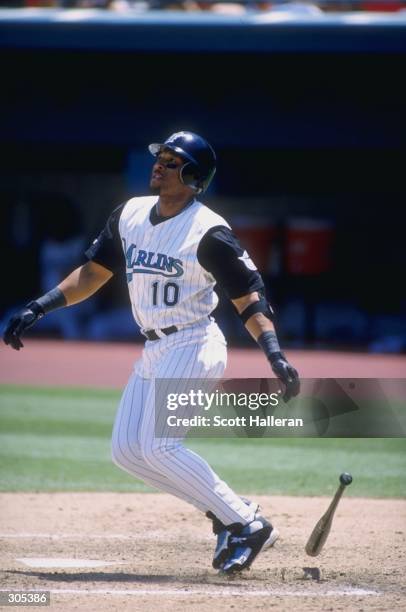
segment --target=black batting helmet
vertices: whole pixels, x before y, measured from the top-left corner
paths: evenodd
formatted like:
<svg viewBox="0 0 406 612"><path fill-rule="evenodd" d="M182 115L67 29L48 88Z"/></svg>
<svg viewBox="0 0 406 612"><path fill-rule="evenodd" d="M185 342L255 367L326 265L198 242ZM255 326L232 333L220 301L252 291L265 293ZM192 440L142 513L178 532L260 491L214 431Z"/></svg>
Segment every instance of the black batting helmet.
<svg viewBox="0 0 406 612"><path fill-rule="evenodd" d="M193 132L183 131L172 134L166 139L164 143L151 143L148 148L152 155L157 156L163 149L168 149L174 152L185 160L185 164L181 167L180 174L180 179L182 183L190 187L197 193L201 193L206 190L216 171L216 156L214 150L206 140Z"/></svg>

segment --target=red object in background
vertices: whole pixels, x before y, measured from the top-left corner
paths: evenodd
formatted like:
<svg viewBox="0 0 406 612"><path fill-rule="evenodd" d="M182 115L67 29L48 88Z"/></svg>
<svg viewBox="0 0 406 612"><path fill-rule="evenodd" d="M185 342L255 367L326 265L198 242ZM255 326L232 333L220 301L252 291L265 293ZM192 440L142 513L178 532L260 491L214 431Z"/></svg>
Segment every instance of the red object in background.
<svg viewBox="0 0 406 612"><path fill-rule="evenodd" d="M52 0L25 0L24 3L24 7L33 7L37 8L38 7L42 8L53 7L57 7L56 1Z"/></svg>
<svg viewBox="0 0 406 612"><path fill-rule="evenodd" d="M236 217L232 223L233 231L240 241L242 246L246 249L259 271L269 273L278 273L277 266L275 247L277 235L277 228L273 223L263 219L247 217Z"/></svg>
<svg viewBox="0 0 406 612"><path fill-rule="evenodd" d="M361 3L360 9L364 11L392 12L400 10L403 8L406 8L406 2L398 1L393 1L389 0L387 1L373 2L373 1Z"/></svg>
<svg viewBox="0 0 406 612"><path fill-rule="evenodd" d="M334 231L332 224L326 221L322 221L310 219L293 219L288 222L285 237L285 269L288 274L295 275L317 275L329 271L332 263L331 254Z"/></svg>

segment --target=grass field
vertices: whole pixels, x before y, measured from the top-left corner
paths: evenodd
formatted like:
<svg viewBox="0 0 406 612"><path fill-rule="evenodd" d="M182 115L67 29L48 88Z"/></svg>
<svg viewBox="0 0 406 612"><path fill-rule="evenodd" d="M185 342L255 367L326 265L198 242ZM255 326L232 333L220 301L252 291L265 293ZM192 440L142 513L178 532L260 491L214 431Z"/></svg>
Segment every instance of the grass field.
<svg viewBox="0 0 406 612"><path fill-rule="evenodd" d="M110 458L110 435L120 392L103 390L0 386L0 491L152 491L149 487L125 474L113 465ZM289 439L263 439L204 439L188 441L187 445L206 458L219 475L240 493L303 495L329 495L335 490L340 472L349 471L354 475L354 483L348 490L347 495L378 497L406 497L406 438L340 439L293 438Z"/></svg>

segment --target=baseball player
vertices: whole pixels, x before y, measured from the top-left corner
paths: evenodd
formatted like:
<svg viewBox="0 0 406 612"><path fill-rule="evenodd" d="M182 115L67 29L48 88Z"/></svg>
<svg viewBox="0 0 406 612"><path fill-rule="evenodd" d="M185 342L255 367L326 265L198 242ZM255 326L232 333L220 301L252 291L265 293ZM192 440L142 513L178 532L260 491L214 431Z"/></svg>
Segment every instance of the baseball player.
<svg viewBox="0 0 406 612"><path fill-rule="evenodd" d="M185 447L180 439L155 437L155 379L216 379L222 377L226 364L226 340L211 314L219 301L213 287L217 283L223 287L248 331L264 352L275 374L283 384L285 402L299 393L299 376L281 351L272 321L273 313L264 295L264 283L253 262L233 234L227 221L200 202L198 196L206 190L216 170L216 157L211 145L197 134L184 131L171 135L165 142L148 145L155 159L150 180L152 196L134 197L114 210L101 233L86 252L88 262L76 269L55 288L27 305L10 320L4 334L4 342L17 350L23 347L22 334L47 312L85 300L103 286L121 266L126 265L128 287L134 318L146 339L141 359L136 364L122 397L115 421L112 438L112 459L122 469L152 486L192 504L212 520L217 542L212 565L228 575L250 567L259 552L276 542L278 531L259 513L258 505L240 497L217 475L203 458Z"/></svg>

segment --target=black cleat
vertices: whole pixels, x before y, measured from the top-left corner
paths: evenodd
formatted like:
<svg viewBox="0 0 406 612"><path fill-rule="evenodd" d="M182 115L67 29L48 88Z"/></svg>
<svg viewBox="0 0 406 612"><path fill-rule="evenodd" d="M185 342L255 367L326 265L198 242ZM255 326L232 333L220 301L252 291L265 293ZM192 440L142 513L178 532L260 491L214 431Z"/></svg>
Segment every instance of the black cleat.
<svg viewBox="0 0 406 612"><path fill-rule="evenodd" d="M255 519L241 530L238 534L234 531L228 539L228 547L231 548L231 554L223 563L221 569L223 574L230 575L249 568L259 553L274 544L279 536L279 532L267 521L261 515L256 515Z"/></svg>
<svg viewBox="0 0 406 612"><path fill-rule="evenodd" d="M205 514L213 522L213 532L217 537L217 541L212 563L213 569L221 569L223 564L230 555L232 550L229 544L229 540L235 529L235 525L226 526L210 511ZM260 507L246 498L242 497L241 498L247 506L252 506L256 514Z"/></svg>
<svg viewBox="0 0 406 612"><path fill-rule="evenodd" d="M224 528L217 536L217 543L212 562L212 567L215 569L221 569L224 563L229 556L231 552L229 545L229 541L231 536L232 536L232 532Z"/></svg>

